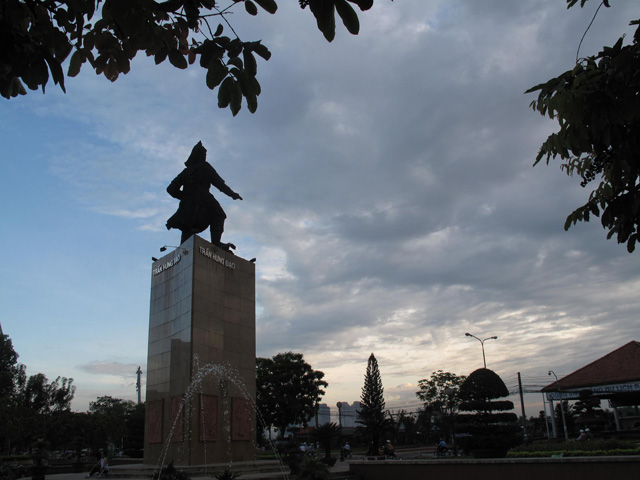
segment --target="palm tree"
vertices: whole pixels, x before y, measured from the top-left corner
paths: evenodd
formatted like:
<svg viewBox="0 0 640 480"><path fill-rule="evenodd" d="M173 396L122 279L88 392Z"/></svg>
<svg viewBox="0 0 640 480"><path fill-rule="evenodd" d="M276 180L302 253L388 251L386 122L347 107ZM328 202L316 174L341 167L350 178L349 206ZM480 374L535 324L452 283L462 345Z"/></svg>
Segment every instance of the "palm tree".
<svg viewBox="0 0 640 480"><path fill-rule="evenodd" d="M340 435L340 427L336 423L330 422L332 423L327 423L315 428L313 431L313 436L321 445L325 452L325 458L331 458L331 448L332 440Z"/></svg>

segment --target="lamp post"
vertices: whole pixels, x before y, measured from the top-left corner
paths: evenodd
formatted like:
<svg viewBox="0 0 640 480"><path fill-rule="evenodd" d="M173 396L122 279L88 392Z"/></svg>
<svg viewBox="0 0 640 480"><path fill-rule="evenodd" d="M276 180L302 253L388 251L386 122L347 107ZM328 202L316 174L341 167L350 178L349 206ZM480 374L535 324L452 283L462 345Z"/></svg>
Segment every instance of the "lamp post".
<svg viewBox="0 0 640 480"><path fill-rule="evenodd" d="M447 394L449 403L448 408L448 415L450 419L451 423L452 433L453 453L454 457L457 457L456 430L455 432L455 397L457 393L457 389L446 387L444 392Z"/></svg>
<svg viewBox="0 0 640 480"><path fill-rule="evenodd" d="M549 376L553 375L555 377L559 395L560 397L560 407L564 433L565 438L565 442L568 442L569 438L568 437L568 433L563 403L561 391L558 378L554 371L549 370L548 374ZM555 415L555 412L552 412L552 415Z"/></svg>
<svg viewBox="0 0 640 480"><path fill-rule="evenodd" d="M493 336L483 339L481 339L467 332L465 335L466 336L474 338L480 342L482 347L482 351L484 368L486 369L486 361L484 347L484 342L487 340L493 339L497 339L498 337L497 336Z"/></svg>
<svg viewBox="0 0 640 480"><path fill-rule="evenodd" d="M138 400L138 404L141 404L141 377L142 371L140 366L139 366L136 372L137 377L136 386L137 396Z"/></svg>

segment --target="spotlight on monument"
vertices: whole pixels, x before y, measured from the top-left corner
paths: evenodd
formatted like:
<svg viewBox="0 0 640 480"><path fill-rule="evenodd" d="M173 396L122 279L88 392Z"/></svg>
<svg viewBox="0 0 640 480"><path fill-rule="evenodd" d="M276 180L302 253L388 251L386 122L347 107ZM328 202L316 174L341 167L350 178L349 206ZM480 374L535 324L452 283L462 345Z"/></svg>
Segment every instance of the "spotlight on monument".
<svg viewBox="0 0 640 480"><path fill-rule="evenodd" d="M255 263L256 262L256 258L251 258L253 259L249 260L251 263Z"/></svg>
<svg viewBox="0 0 640 480"><path fill-rule="evenodd" d="M150 257L152 258L152 262L153 260L154 262L159 260L155 257Z"/></svg>
<svg viewBox="0 0 640 480"><path fill-rule="evenodd" d="M160 248L161 253L167 250L167 248L172 248L182 250L185 255L188 255L189 251L189 250L186 249L181 247L175 246L171 246L165 245Z"/></svg>

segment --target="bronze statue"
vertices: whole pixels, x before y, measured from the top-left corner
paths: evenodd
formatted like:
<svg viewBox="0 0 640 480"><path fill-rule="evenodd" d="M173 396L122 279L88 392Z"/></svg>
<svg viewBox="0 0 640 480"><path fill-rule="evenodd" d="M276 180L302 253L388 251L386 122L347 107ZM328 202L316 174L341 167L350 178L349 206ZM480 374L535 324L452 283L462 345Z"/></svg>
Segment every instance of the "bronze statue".
<svg viewBox="0 0 640 480"><path fill-rule="evenodd" d="M173 180L167 188L167 192L173 197L180 200L178 211L166 222L167 229L176 228L182 231L181 243L185 242L190 236L201 232L210 226L211 243L226 250L235 249L234 245L230 243L221 243L226 215L219 203L209 191L211 184L235 200L242 200L241 196L229 188L213 167L206 160L206 150L200 141L194 147L189 157L185 163L186 168Z"/></svg>

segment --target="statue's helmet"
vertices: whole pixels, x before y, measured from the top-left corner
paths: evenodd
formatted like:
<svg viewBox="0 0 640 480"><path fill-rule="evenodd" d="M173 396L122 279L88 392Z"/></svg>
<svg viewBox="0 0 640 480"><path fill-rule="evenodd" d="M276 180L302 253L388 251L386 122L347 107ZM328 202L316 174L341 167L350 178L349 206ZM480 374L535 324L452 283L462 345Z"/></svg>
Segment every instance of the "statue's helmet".
<svg viewBox="0 0 640 480"><path fill-rule="evenodd" d="M202 144L200 140L193 148L191 153L185 164L188 167L206 161L206 152L207 152L206 148Z"/></svg>

